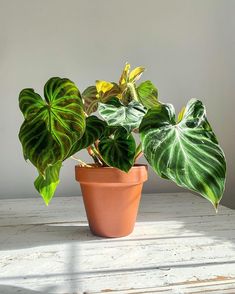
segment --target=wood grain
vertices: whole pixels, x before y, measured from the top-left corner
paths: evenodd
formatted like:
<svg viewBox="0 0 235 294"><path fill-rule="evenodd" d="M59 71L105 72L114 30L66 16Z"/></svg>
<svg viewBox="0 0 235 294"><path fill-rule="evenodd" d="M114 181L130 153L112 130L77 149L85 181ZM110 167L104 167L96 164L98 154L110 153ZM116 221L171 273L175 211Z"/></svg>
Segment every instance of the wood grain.
<svg viewBox="0 0 235 294"><path fill-rule="evenodd" d="M10 200L0 200L0 294L19 293L124 293L235 293L235 211L221 206L217 215L206 200L189 193L175 193L173 194L149 194L142 197L138 218L134 232L129 237L114 239L105 239L94 236L90 233L86 220L84 209L81 197L68 197L54 198L50 206L46 208L41 199L37 198Z"/></svg>

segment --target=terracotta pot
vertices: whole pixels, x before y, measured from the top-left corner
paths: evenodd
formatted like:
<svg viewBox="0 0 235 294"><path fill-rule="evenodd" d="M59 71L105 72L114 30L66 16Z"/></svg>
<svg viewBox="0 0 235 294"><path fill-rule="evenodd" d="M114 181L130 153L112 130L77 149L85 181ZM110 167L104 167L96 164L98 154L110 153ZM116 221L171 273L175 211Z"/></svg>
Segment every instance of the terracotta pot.
<svg viewBox="0 0 235 294"><path fill-rule="evenodd" d="M147 180L147 165L134 165L128 173L126 173L115 168L109 167L87 167L75 166L75 172L76 180L80 182L85 208L90 228L93 234L104 237L120 237L128 235L132 232L135 224L137 214L142 190L143 182Z"/></svg>

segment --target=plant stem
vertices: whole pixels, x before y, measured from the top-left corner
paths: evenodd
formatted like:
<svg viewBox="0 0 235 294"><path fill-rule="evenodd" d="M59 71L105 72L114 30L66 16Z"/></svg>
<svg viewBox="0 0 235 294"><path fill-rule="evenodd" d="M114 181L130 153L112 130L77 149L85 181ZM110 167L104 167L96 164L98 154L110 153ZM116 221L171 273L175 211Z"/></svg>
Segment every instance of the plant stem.
<svg viewBox="0 0 235 294"><path fill-rule="evenodd" d="M134 162L136 163L143 154L142 150L140 153L135 156Z"/></svg>
<svg viewBox="0 0 235 294"><path fill-rule="evenodd" d="M73 156L71 156L71 158L77 161L82 165L80 166L91 167L93 166L87 164L81 160Z"/></svg>
<svg viewBox="0 0 235 294"><path fill-rule="evenodd" d="M136 149L134 161L136 162L143 154L142 149L141 143L140 142Z"/></svg>
<svg viewBox="0 0 235 294"><path fill-rule="evenodd" d="M100 165L101 165L99 160L95 154L94 153L92 149L92 146L88 146L90 147L87 147L88 154L92 157L95 163L95 164Z"/></svg>
<svg viewBox="0 0 235 294"><path fill-rule="evenodd" d="M92 145L88 147L87 150L89 154L93 159L96 164L102 166L106 164L103 161L101 156L98 151L95 147L95 146Z"/></svg>
<svg viewBox="0 0 235 294"><path fill-rule="evenodd" d="M136 89L134 83L127 83L127 86L130 91L130 92L132 99L138 101L138 97Z"/></svg>
<svg viewBox="0 0 235 294"><path fill-rule="evenodd" d="M91 146L92 150L98 159L100 164L100 165L105 166L106 165L105 162L104 162L102 157L99 152L97 148L97 143L96 141L94 146Z"/></svg>

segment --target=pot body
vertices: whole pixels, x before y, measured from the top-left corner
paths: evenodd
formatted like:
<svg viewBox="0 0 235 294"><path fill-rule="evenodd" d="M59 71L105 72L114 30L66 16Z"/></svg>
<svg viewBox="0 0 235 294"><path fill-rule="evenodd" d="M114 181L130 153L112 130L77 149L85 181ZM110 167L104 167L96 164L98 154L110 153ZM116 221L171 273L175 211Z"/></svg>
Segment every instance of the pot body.
<svg viewBox="0 0 235 294"><path fill-rule="evenodd" d="M80 182L84 204L90 229L93 234L104 237L122 237L128 235L133 231L136 219L142 190L143 182L147 180L147 165L134 165L127 174L126 173L115 168L109 167L91 167L93 168L76 166L75 169L75 174L76 180Z"/></svg>

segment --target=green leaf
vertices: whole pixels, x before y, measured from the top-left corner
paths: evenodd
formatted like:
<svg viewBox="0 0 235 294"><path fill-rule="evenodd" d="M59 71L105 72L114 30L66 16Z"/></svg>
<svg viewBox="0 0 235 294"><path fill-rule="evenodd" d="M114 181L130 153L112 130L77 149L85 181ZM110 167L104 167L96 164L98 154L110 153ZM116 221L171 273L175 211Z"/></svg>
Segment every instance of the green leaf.
<svg viewBox="0 0 235 294"><path fill-rule="evenodd" d="M146 112L145 108L139 103L136 101L132 101L126 106L121 103L118 99L113 98L109 102L105 104L103 103L99 103L98 111L102 118L106 121L109 126L121 126L123 127L129 132L134 129L139 127L140 124L142 119Z"/></svg>
<svg viewBox="0 0 235 294"><path fill-rule="evenodd" d="M158 92L157 88L153 85L151 81L148 80L141 83L137 88L138 98L139 102L143 104L147 109L154 108L152 107L158 106L159 102L158 101Z"/></svg>
<svg viewBox="0 0 235 294"><path fill-rule="evenodd" d="M26 89L22 90L19 96L19 105L25 119L20 129L19 136L23 149L24 159L29 159L39 172L39 176L35 182L35 186L43 198L46 204L48 204L54 193L59 181L59 170L62 162L66 157L74 143L78 141L83 135L85 128L85 119L82 102L79 91L72 81L67 79L63 79L56 77L50 79L44 87L44 92L45 100L32 89Z"/></svg>
<svg viewBox="0 0 235 294"><path fill-rule="evenodd" d="M40 173L39 175L36 180L35 179L34 185L36 189L41 195L46 205L48 205L52 198L59 182L59 177L60 169L62 164L60 160L57 164L48 166L45 172L45 176L43 177Z"/></svg>
<svg viewBox="0 0 235 294"><path fill-rule="evenodd" d="M26 120L24 121L20 129L19 137L23 148L23 152L25 160L29 159L31 162L38 170L42 175L45 175L45 171L48 165L54 165L59 161L63 161L63 151L60 147L59 143L54 139L52 134L47 128L47 122L40 118L32 121Z"/></svg>
<svg viewBox="0 0 235 294"><path fill-rule="evenodd" d="M85 120L81 98L78 90L74 83L67 79L56 78L52 78L45 84L44 91L45 100L42 99L39 94L35 93L33 89L26 89L22 90L19 96L19 106L25 118L20 130L19 137L22 144L24 156L29 159L32 163L39 171L43 176L48 165L53 165L65 158L74 143L83 135L85 128Z"/></svg>
<svg viewBox="0 0 235 294"><path fill-rule="evenodd" d="M90 86L84 90L82 94L82 98L84 102L84 104L85 112L89 115L97 110L98 106L99 99L97 97L97 91L95 86Z"/></svg>
<svg viewBox="0 0 235 294"><path fill-rule="evenodd" d="M115 167L126 172L128 172L134 163L135 152L136 146L135 141L132 135L127 132L124 128L120 127L110 137L102 138L98 146L101 155L106 164L110 166Z"/></svg>
<svg viewBox="0 0 235 294"><path fill-rule="evenodd" d="M72 147L67 157L69 157L76 153L77 152L91 145L97 140L99 139L106 129L107 127L107 123L101 120L95 116L91 116L86 118L86 129L81 139L78 140Z"/></svg>
<svg viewBox="0 0 235 294"><path fill-rule="evenodd" d="M218 143L216 138L206 117L206 113L205 108L200 100L192 99L187 105L182 120L176 125L174 108L170 105L165 104L148 111L140 126L142 146L145 156L152 167L159 176L170 179L180 186L197 192L210 201L217 207L222 197L224 190L226 168L226 164L224 154Z"/></svg>

